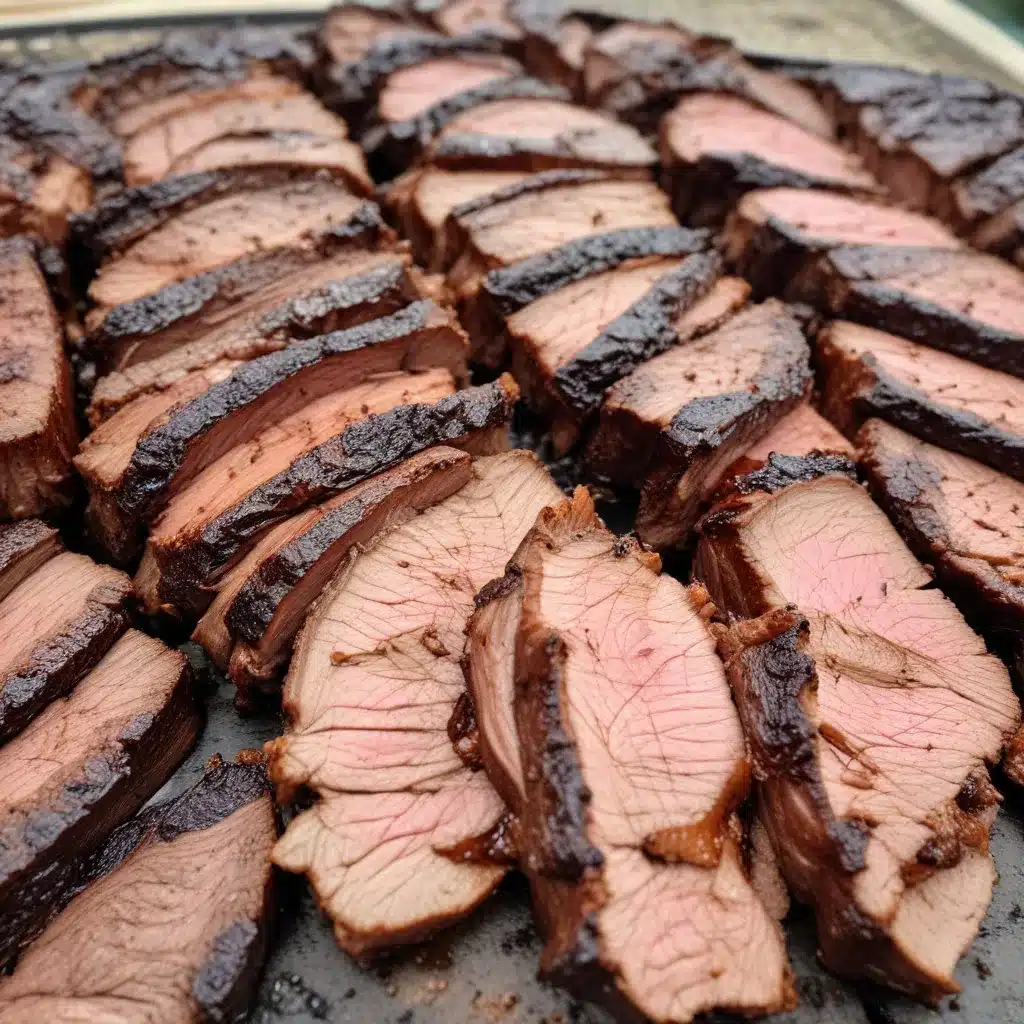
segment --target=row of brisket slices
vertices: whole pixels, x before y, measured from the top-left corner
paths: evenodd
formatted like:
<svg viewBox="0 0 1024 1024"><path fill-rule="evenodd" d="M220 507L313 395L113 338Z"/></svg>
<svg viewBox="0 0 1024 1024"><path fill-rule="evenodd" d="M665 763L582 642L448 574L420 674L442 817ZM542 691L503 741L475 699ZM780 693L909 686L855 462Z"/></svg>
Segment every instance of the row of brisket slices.
<svg viewBox="0 0 1024 1024"><path fill-rule="evenodd" d="M36 157L5 208L6 242L10 304L1 320L0 445L0 541L0 752L4 960L21 959L0 986L0 1019L229 1019L246 1008L266 949L272 863L307 876L344 949L359 956L423 937L480 905L513 865L526 872L545 937L543 975L625 1017L681 1023L713 1009L753 1015L789 1009L797 1000L781 927L787 889L814 908L824 963L844 976L885 983L929 1003L958 989L951 972L979 928L996 878L987 840L999 801L988 768L1024 781L1019 704L1000 654L1024 670L1024 274L963 240L1019 260L1021 98L970 81L868 68L758 67L727 43L678 28L559 12L530 0L452 0L384 9L351 3L328 12L315 45L280 33L184 34L97 67L3 81L5 131ZM259 757L211 763L192 791L135 814L185 757L201 724L201 702L183 657L132 627L136 607L183 620L250 707L280 692L288 730ZM522 398L576 475L638 498L637 541L610 533L583 488L567 499L534 453L508 450L513 410ZM91 548L136 577L64 549L52 528L27 517L73 506L82 480ZM693 583L663 573L653 548L690 553ZM270 790L304 806L278 840ZM83 441L64 337L73 339ZM66 239L70 276L45 245Z"/></svg>

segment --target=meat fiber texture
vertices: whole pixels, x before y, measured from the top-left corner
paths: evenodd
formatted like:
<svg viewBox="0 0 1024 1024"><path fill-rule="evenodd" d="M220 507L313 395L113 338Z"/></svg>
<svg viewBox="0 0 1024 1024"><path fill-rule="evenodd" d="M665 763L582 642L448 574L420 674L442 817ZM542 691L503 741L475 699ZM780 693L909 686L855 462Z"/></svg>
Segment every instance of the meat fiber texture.
<svg viewBox="0 0 1024 1024"><path fill-rule="evenodd" d="M20 583L63 549L57 530L39 520L31 519L8 524L0 525L0 601L4 600Z"/></svg>
<svg viewBox="0 0 1024 1024"><path fill-rule="evenodd" d="M988 833L999 799L987 776L1021 717L1007 671L941 592L852 474L852 463L846 472L807 473L797 483L728 500L705 518L693 570L722 611L742 620L719 635L747 736L765 824L793 894L816 907L819 940L826 965L845 976L883 982L930 1003L959 989L951 973L974 936L987 909L996 875L988 849Z"/></svg>
<svg viewBox="0 0 1024 1024"><path fill-rule="evenodd" d="M0 1019L9 1024L36 1022L143 1022L226 1021L243 1019L251 1006L268 946L274 877L269 855L277 835L275 813L263 765L223 762L215 755L199 782L176 799L148 809L120 828L94 856L85 873L89 886L75 897L21 958L14 973L0 982Z"/></svg>
<svg viewBox="0 0 1024 1024"><path fill-rule="evenodd" d="M795 1002L781 931L760 903L743 871L735 809L745 796L748 776L742 731L705 619L710 610L702 591L690 592L671 577L659 576L659 558L602 527L587 491L578 489L573 499L542 512L502 578L483 590L469 631L468 674L477 707L485 762L519 818L515 832L547 943L541 962L544 975L623 1014L676 1022L719 1007L750 1015L788 1008Z"/></svg>
<svg viewBox="0 0 1024 1024"><path fill-rule="evenodd" d="M484 774L465 765L449 735L449 722L464 686L460 664L466 623L477 591L501 570L543 507L559 498L559 490L532 453L514 452L474 462L473 477L460 491L393 531L339 572L316 605L298 639L282 700L290 729L271 749L271 774L282 796L304 787L320 798L293 821L274 851L275 862L286 870L306 873L343 949L356 954L416 939L466 914L491 892L505 873L504 865L465 859L452 848L494 830L505 810Z"/></svg>
<svg viewBox="0 0 1024 1024"><path fill-rule="evenodd" d="M37 258L37 247L29 238L20 237L0 242L0 269L4 282L3 316L0 320L0 521L59 513L74 500L71 460L78 445L70 368L64 349L64 330Z"/></svg>

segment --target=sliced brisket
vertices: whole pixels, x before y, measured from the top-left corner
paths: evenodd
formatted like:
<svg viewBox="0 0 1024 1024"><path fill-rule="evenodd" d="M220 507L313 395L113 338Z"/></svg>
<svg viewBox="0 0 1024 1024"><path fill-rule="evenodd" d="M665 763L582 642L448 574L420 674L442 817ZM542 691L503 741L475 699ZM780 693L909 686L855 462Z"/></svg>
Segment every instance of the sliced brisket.
<svg viewBox="0 0 1024 1024"><path fill-rule="evenodd" d="M643 488L636 526L644 540L660 548L686 541L703 502L713 493L731 463L805 397L812 383L808 346L797 321L783 304L773 300L735 315L724 326L698 340L675 347L635 370L611 388L602 405L599 426L587 454L594 470L618 482Z"/></svg>
<svg viewBox="0 0 1024 1024"><path fill-rule="evenodd" d="M0 601L43 564L62 550L62 545L57 531L39 520L32 519L8 524L0 524Z"/></svg>
<svg viewBox="0 0 1024 1024"><path fill-rule="evenodd" d="M70 369L64 350L64 331L37 259L37 248L28 238L20 237L0 242L0 273L5 281L0 306L0 521L55 513L69 505L75 496L70 462L78 445Z"/></svg>
<svg viewBox="0 0 1024 1024"><path fill-rule="evenodd" d="M226 763L215 757L198 783L176 799L147 810L115 832L89 865L88 875L99 876L65 908L21 959L14 974L0 982L0 1016L12 1024L33 1021L107 1020L133 1024L156 1021L232 1021L246 1019L268 948L273 889L270 855L278 828L263 765Z"/></svg>
<svg viewBox="0 0 1024 1024"><path fill-rule="evenodd" d="M296 817L275 849L274 861L287 870L307 873L344 949L357 953L415 939L466 914L491 892L506 871L503 864L469 861L444 853L495 828L505 810L484 774L466 767L449 736L449 722L464 687L459 661L475 593L501 570L541 509L561 493L532 453L515 452L474 462L472 480L451 497L416 516L356 558L320 598L299 637L283 697L290 731L271 746L271 773L284 794L305 786L320 795L318 804Z"/></svg>
<svg viewBox="0 0 1024 1024"><path fill-rule="evenodd" d="M76 881L81 861L164 784L192 746L200 725L200 714L185 656L134 630L125 634L68 697L54 702L0 751L0 910L6 925L0 941L0 956L6 961L40 928Z"/></svg>
<svg viewBox="0 0 1024 1024"><path fill-rule="evenodd" d="M846 472L807 473L788 486L732 499L705 518L694 569L721 610L737 617L763 616L723 630L720 639L760 788L762 818L784 874L796 897L816 907L819 942L826 965L845 976L883 982L931 1003L959 988L951 972L976 932L991 896L996 871L986 845L998 798L986 772L1019 722L1020 710L1007 673L907 549L884 515L855 481L850 463Z"/></svg>
<svg viewBox="0 0 1024 1024"><path fill-rule="evenodd" d="M842 192L869 193L879 190L876 183L857 158L830 141L739 98L719 93L698 93L684 97L662 122L660 132L663 185L672 197L676 213L684 223L720 224L745 192L758 188L832 189Z"/></svg>
<svg viewBox="0 0 1024 1024"><path fill-rule="evenodd" d="M823 411L849 438L868 417L879 417L932 443L983 462L1020 480L1024 480L1024 381L895 336L839 320L827 326L818 339L816 359L822 375Z"/></svg>
<svg viewBox="0 0 1024 1024"><path fill-rule="evenodd" d="M573 499L543 512L515 558L522 571L521 609L515 640L515 718L523 776L519 837L537 911L548 938L540 969L549 978L615 1010L662 1021L687 1022L702 1012L724 1007L750 1015L789 1008L795 1003L781 931L760 903L744 873L734 812L747 791L748 770L741 727L705 620L706 596L658 573L660 561L634 541L613 536L596 517L590 496L581 488Z"/></svg>
<svg viewBox="0 0 1024 1024"><path fill-rule="evenodd" d="M972 237L972 245L997 254L1011 261L1024 271L1024 197L1011 207L980 225Z"/></svg>
<svg viewBox="0 0 1024 1024"><path fill-rule="evenodd" d="M384 7L354 2L347 2L331 7L319 24L317 43L321 54L330 64L339 65L338 72L343 74L344 66L363 60L375 44L391 39L399 39L407 34L422 36L425 28L417 24L400 6Z"/></svg>
<svg viewBox="0 0 1024 1024"><path fill-rule="evenodd" d="M896 334L1007 373L1024 376L1024 272L996 258L966 249L959 250L893 246L853 246L835 248L819 258L800 279L794 282L790 295L796 301L822 301L832 315Z"/></svg>

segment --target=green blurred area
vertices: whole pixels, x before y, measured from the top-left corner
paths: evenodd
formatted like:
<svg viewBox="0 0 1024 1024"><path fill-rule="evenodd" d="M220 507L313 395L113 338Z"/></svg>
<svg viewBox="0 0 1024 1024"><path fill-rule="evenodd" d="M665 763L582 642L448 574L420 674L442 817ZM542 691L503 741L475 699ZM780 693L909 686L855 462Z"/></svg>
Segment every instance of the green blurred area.
<svg viewBox="0 0 1024 1024"><path fill-rule="evenodd" d="M966 0L966 5L972 8L1020 40L1024 41L1024 0Z"/></svg>

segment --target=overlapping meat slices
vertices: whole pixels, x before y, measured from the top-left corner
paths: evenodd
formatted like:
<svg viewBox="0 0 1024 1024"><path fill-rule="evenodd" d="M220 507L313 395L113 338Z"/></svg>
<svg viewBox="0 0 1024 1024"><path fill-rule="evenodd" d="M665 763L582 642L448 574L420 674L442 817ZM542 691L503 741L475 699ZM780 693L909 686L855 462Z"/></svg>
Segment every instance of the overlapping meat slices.
<svg viewBox="0 0 1024 1024"><path fill-rule="evenodd" d="M722 222L744 192L755 188L776 187L817 188L859 193L878 191L876 183L857 158L830 141L742 99L719 93L699 93L683 97L661 123L661 158L664 169L663 183L672 197L676 213L685 223L714 224Z"/></svg>
<svg viewBox="0 0 1024 1024"><path fill-rule="evenodd" d="M70 370L64 351L64 332L45 279L37 261L35 245L27 238L20 237L0 242L0 268L4 281L3 309L0 318L0 520L54 513L70 504L74 497L71 463L78 442Z"/></svg>
<svg viewBox="0 0 1024 1024"><path fill-rule="evenodd" d="M840 246L889 246L939 248L959 248L961 243L946 227L930 217L875 202L819 190L780 188L756 190L745 194L728 218L725 230L728 260L751 281L760 295L792 293L823 306L828 299L810 294L810 282L799 281L799 276L819 254Z"/></svg>
<svg viewBox="0 0 1024 1024"><path fill-rule="evenodd" d="M1024 475L1024 382L1017 378L883 332L840 321L829 324L819 337L815 356L822 372L823 410L850 438L866 419L873 416L887 420L925 440L982 462L1023 481Z"/></svg>
<svg viewBox="0 0 1024 1024"><path fill-rule="evenodd" d="M738 314L716 331L655 357L611 388L602 405L599 427L590 445L589 460L594 469L618 482L642 488L637 527L643 539L663 548L684 541L695 523L702 503L714 492L730 464L806 396L811 384L809 347L796 320L783 304L771 300Z"/></svg>
<svg viewBox="0 0 1024 1024"><path fill-rule="evenodd" d="M125 634L66 698L54 702L0 751L0 906L5 922L0 951L6 962L77 883L82 860L160 788L184 758L199 731L201 716L184 655L133 629Z"/></svg>
<svg viewBox="0 0 1024 1024"><path fill-rule="evenodd" d="M959 989L951 971L977 931L991 896L996 871L986 845L998 798L986 772L1019 722L1020 709L1007 673L907 549L882 512L855 481L851 463L847 473L809 474L797 483L732 499L705 518L694 569L721 610L739 618L763 616L725 631L720 639L760 785L762 817L787 880L797 897L816 906L819 940L826 965L843 975L883 982L930 1002Z"/></svg>
<svg viewBox="0 0 1024 1024"><path fill-rule="evenodd" d="M505 809L483 774L464 765L449 735L449 722L464 685L460 664L464 627L478 589L500 572L542 507L559 498L558 489L532 453L515 452L474 462L473 479L458 492L392 532L340 574L317 603L298 640L283 698L290 731L271 748L271 774L284 793L305 786L317 793L320 801L294 819L275 850L275 861L287 870L307 873L344 949L357 953L416 938L468 912L491 892L506 870L500 865L473 862L445 852L494 828Z"/></svg>
<svg viewBox="0 0 1024 1024"><path fill-rule="evenodd" d="M174 800L147 810L115 832L89 865L90 886L75 897L19 961L16 973L0 982L0 1017L11 1024L41 1021L239 1020L247 1016L268 946L271 925L273 876L269 855L277 834L274 808L262 765L225 763L215 756L198 783Z"/></svg>
<svg viewBox="0 0 1024 1024"><path fill-rule="evenodd" d="M611 535L596 518L590 496L580 489L573 500L543 511L503 579L481 593L468 644L470 680L477 699L489 766L502 762L498 776L519 815L518 840L547 942L542 959L542 973L590 999L661 1021L687 1022L702 1012L725 1007L748 1015L785 1009L795 1002L780 928L761 905L743 871L735 809L746 791L748 776L742 732L702 611L707 597L659 574L659 560L631 541ZM515 678L514 723L509 716Z"/></svg>

